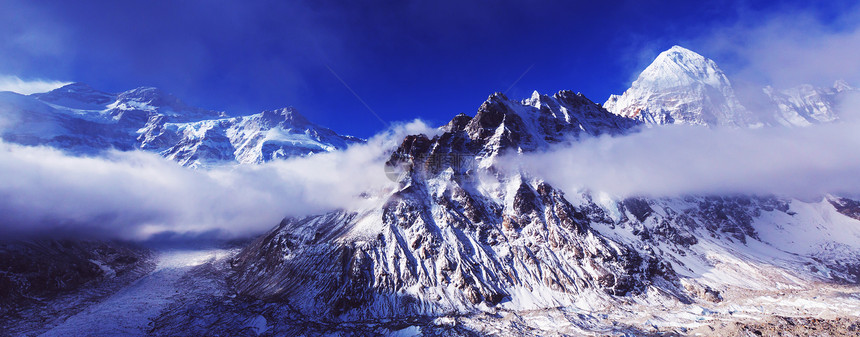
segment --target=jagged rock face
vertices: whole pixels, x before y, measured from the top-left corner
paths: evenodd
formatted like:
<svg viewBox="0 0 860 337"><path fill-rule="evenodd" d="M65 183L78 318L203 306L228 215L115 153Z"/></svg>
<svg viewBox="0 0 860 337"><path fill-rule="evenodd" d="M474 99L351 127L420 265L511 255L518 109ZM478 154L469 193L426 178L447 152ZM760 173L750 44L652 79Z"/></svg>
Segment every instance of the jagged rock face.
<svg viewBox="0 0 860 337"><path fill-rule="evenodd" d="M415 186L395 194L380 213L362 215L341 213L286 221L275 231L244 250L233 265L239 273L235 283L241 293L258 298L285 301L305 315L319 315L323 317L389 317L469 311L480 305L519 308L534 308L563 305L572 302L579 294L594 290L618 296L643 290L658 273L669 278L671 270L625 246L605 239L593 232L561 194L544 184L533 187L523 183L507 207L482 200L460 188L450 187L431 198L431 205L424 204L421 194L430 192ZM376 222L381 215L381 223L374 223L373 235L354 237L356 229L364 222ZM534 306L523 302L538 302Z"/></svg>
<svg viewBox="0 0 860 337"><path fill-rule="evenodd" d="M510 100L501 93L492 94L480 107L475 117L470 117L464 114L457 115L441 129L447 132L440 136L437 142L441 144L415 155L434 158L428 164L443 164L447 161L478 157L488 165L498 155L508 152L520 153L545 149L551 144L574 141L584 136L616 135L636 127L639 123L630 119L615 116L580 94L569 91L560 91L552 96L544 95L534 92L531 98L517 102Z"/></svg>
<svg viewBox="0 0 860 337"><path fill-rule="evenodd" d="M108 149L130 150L139 149L158 153L183 165L195 167L235 163L257 163L345 148L363 140L353 137L339 135L332 130L315 125L291 108L278 109L247 116L227 118L226 113L191 107L172 95L155 88L143 87L116 94L100 92L84 84L74 83L47 93L25 96L12 93L0 93L0 135L4 140L29 145L49 145L80 154L95 154Z"/></svg>
<svg viewBox="0 0 860 337"><path fill-rule="evenodd" d="M860 201L854 200L849 198L830 196L827 201L834 206L838 212L854 219L860 220Z"/></svg>
<svg viewBox="0 0 860 337"><path fill-rule="evenodd" d="M298 219L287 219L277 228L244 250L233 263L237 273L234 283L240 293L257 298L284 301L304 315L345 319L467 312L484 306L520 309L548 307L570 304L586 294L625 295L642 291L657 278L670 285L674 278L671 268L618 242L607 239L590 228L587 216L565 199L564 194L540 180L481 166L504 149L531 150L559 140L566 130L596 134L624 132L620 125L628 127L636 124L613 116L600 123L591 123L592 114L612 115L582 97L562 92L552 98L543 95L524 103L512 102L497 93L482 105L474 119L462 114L454 118L440 135L430 139L423 135L407 136L388 162L391 166L403 165L409 171L398 190L384 197L377 208L349 213L341 212Z"/></svg>
<svg viewBox="0 0 860 337"><path fill-rule="evenodd" d="M765 212L782 212L790 215L789 202L775 197L735 196L689 196L681 198L663 198L657 199L629 198L615 202L610 206L618 213L614 220L600 211L601 207L593 202L588 195L583 198L589 209L596 210L596 216L589 219L592 223L602 223L612 226L629 227L630 231L643 243L666 244L681 254L685 254L684 250L697 244L700 230L710 236L744 244L750 239L759 239L754 226L755 219Z"/></svg>

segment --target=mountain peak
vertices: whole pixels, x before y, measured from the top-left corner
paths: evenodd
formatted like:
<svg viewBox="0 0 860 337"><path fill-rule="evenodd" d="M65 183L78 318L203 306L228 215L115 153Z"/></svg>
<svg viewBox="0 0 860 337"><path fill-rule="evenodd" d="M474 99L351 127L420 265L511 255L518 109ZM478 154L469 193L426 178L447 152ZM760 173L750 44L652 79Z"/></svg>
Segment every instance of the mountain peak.
<svg viewBox="0 0 860 337"><path fill-rule="evenodd" d="M760 123L741 104L735 94L731 84L727 77L714 61L683 47L676 45L658 55L655 59L639 76L622 96L613 95L604 105L606 109L618 115L643 121L648 124L687 124L709 126L752 126Z"/></svg>
<svg viewBox="0 0 860 337"><path fill-rule="evenodd" d="M672 54L685 55L695 57L704 58L704 57L697 53L691 50L686 48L679 45L673 45L672 47L662 53L665 54Z"/></svg>
<svg viewBox="0 0 860 337"><path fill-rule="evenodd" d="M507 101L509 100L507 96L504 93L500 92L496 92L492 94L491 94L486 101L486 102L495 101Z"/></svg>
<svg viewBox="0 0 860 337"><path fill-rule="evenodd" d="M703 84L717 88L730 87L730 83L725 75L715 62L697 53L683 47L676 45L658 55L655 59L640 75L634 85L638 82L642 85L654 86L658 88L684 87L699 84Z"/></svg>
<svg viewBox="0 0 860 337"><path fill-rule="evenodd" d="M664 59L669 59L675 62L680 63L701 63L705 62L710 61L709 59L696 52L681 46L677 45L673 45L672 47L662 52L656 57L654 62Z"/></svg>
<svg viewBox="0 0 860 337"><path fill-rule="evenodd" d="M311 124L308 120L293 107L286 107L278 109L263 111L261 117L263 120L277 123L284 122L287 124L295 126L299 126Z"/></svg>

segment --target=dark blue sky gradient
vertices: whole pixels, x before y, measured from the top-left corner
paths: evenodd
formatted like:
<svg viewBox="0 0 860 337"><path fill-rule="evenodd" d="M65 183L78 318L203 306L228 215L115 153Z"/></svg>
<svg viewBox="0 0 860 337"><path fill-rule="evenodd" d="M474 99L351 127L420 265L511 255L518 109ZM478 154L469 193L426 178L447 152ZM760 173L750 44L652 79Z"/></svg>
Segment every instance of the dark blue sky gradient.
<svg viewBox="0 0 860 337"><path fill-rule="evenodd" d="M852 6L850 1L834 1L814 5L746 1L568 1L564 2L458 1L312 1L304 2L282 1L0 1L0 74L32 78L85 82L98 89L115 92L142 86L157 86L194 105L241 115L286 106L294 106L312 120L342 133L368 137L384 127L329 71L329 66L387 123L421 118L438 125L461 111L471 115L491 92L507 90L527 68L534 66L508 91L508 97L523 98L535 90L548 94L564 89L576 90L601 103L612 93L622 93L637 73L660 51L678 43L694 50L707 49L702 38L715 29L791 11L811 12L825 22ZM733 55L722 55L716 61L729 71L733 66Z"/></svg>

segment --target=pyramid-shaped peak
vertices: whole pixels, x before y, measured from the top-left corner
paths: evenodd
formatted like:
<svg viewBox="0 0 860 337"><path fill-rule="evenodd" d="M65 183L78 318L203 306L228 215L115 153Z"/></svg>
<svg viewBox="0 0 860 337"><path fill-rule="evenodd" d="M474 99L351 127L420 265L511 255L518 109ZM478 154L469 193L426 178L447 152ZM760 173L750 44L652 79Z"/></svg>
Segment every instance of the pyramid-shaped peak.
<svg viewBox="0 0 860 337"><path fill-rule="evenodd" d="M652 66L656 64L667 63L690 67L698 67L705 68L709 67L713 68L717 68L716 64L711 60L689 49L676 45L662 52L658 55L652 63Z"/></svg>
<svg viewBox="0 0 860 337"><path fill-rule="evenodd" d="M655 59L640 75L634 85L658 88L688 87L694 85L702 84L718 88L730 86L727 78L715 62L699 54L681 46L676 45L659 54Z"/></svg>
<svg viewBox="0 0 860 337"><path fill-rule="evenodd" d="M686 124L712 126L747 126L759 124L756 117L749 113L736 96L728 78L714 61L686 48L676 45L658 55L652 63L644 70L623 95L610 97L604 106L613 113L630 118L635 118L649 124Z"/></svg>

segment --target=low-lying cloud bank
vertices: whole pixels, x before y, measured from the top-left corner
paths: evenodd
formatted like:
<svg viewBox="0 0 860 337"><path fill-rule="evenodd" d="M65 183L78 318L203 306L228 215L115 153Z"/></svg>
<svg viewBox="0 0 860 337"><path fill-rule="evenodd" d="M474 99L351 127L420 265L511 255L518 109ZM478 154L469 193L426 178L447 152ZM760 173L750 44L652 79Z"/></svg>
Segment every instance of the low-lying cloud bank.
<svg viewBox="0 0 860 337"><path fill-rule="evenodd" d="M196 235L238 237L262 233L276 225L283 217L310 215L337 209L357 209L379 201L365 197L397 186L385 174L384 163L405 135L438 132L417 121L379 134L366 143L346 150L254 166L245 165L207 170L189 170L154 154L140 151L110 152L100 157L75 157L53 148L24 146L0 142L0 237L52 234L62 236L143 240L153 237L192 237ZM674 126L649 128L626 136L589 138L545 152L504 156L500 163L503 168L522 170L570 193L584 188L621 197L634 196L671 197L692 194L752 194L815 198L827 193L860 195L860 122L844 113L845 122L801 128L719 129ZM856 97L844 105L855 108L860 102Z"/></svg>
<svg viewBox="0 0 860 337"><path fill-rule="evenodd" d="M586 139L569 146L557 147L547 152L507 157L504 165L523 170L569 192L585 189L604 192L620 197L635 196L671 197L692 194L736 194L776 195L801 198L818 198L828 193L852 195L860 195L860 123L845 122L801 128L725 129L676 126L646 129L634 134L620 137L605 137Z"/></svg>
<svg viewBox="0 0 860 337"><path fill-rule="evenodd" d="M132 239L137 240L164 233L211 233L215 231L224 237L235 237L259 233L274 227L284 216L302 216L343 208L355 208L372 201L362 197L362 193L393 187L393 183L385 176L384 165L389 153L406 134L435 132L420 121L395 127L374 137L366 144L353 146L346 150L254 166L240 166L203 171L187 169L154 154L140 151L123 152L112 151L101 157L75 157L53 148L24 146L0 142L0 223L0 237L40 235L77 236Z"/></svg>

